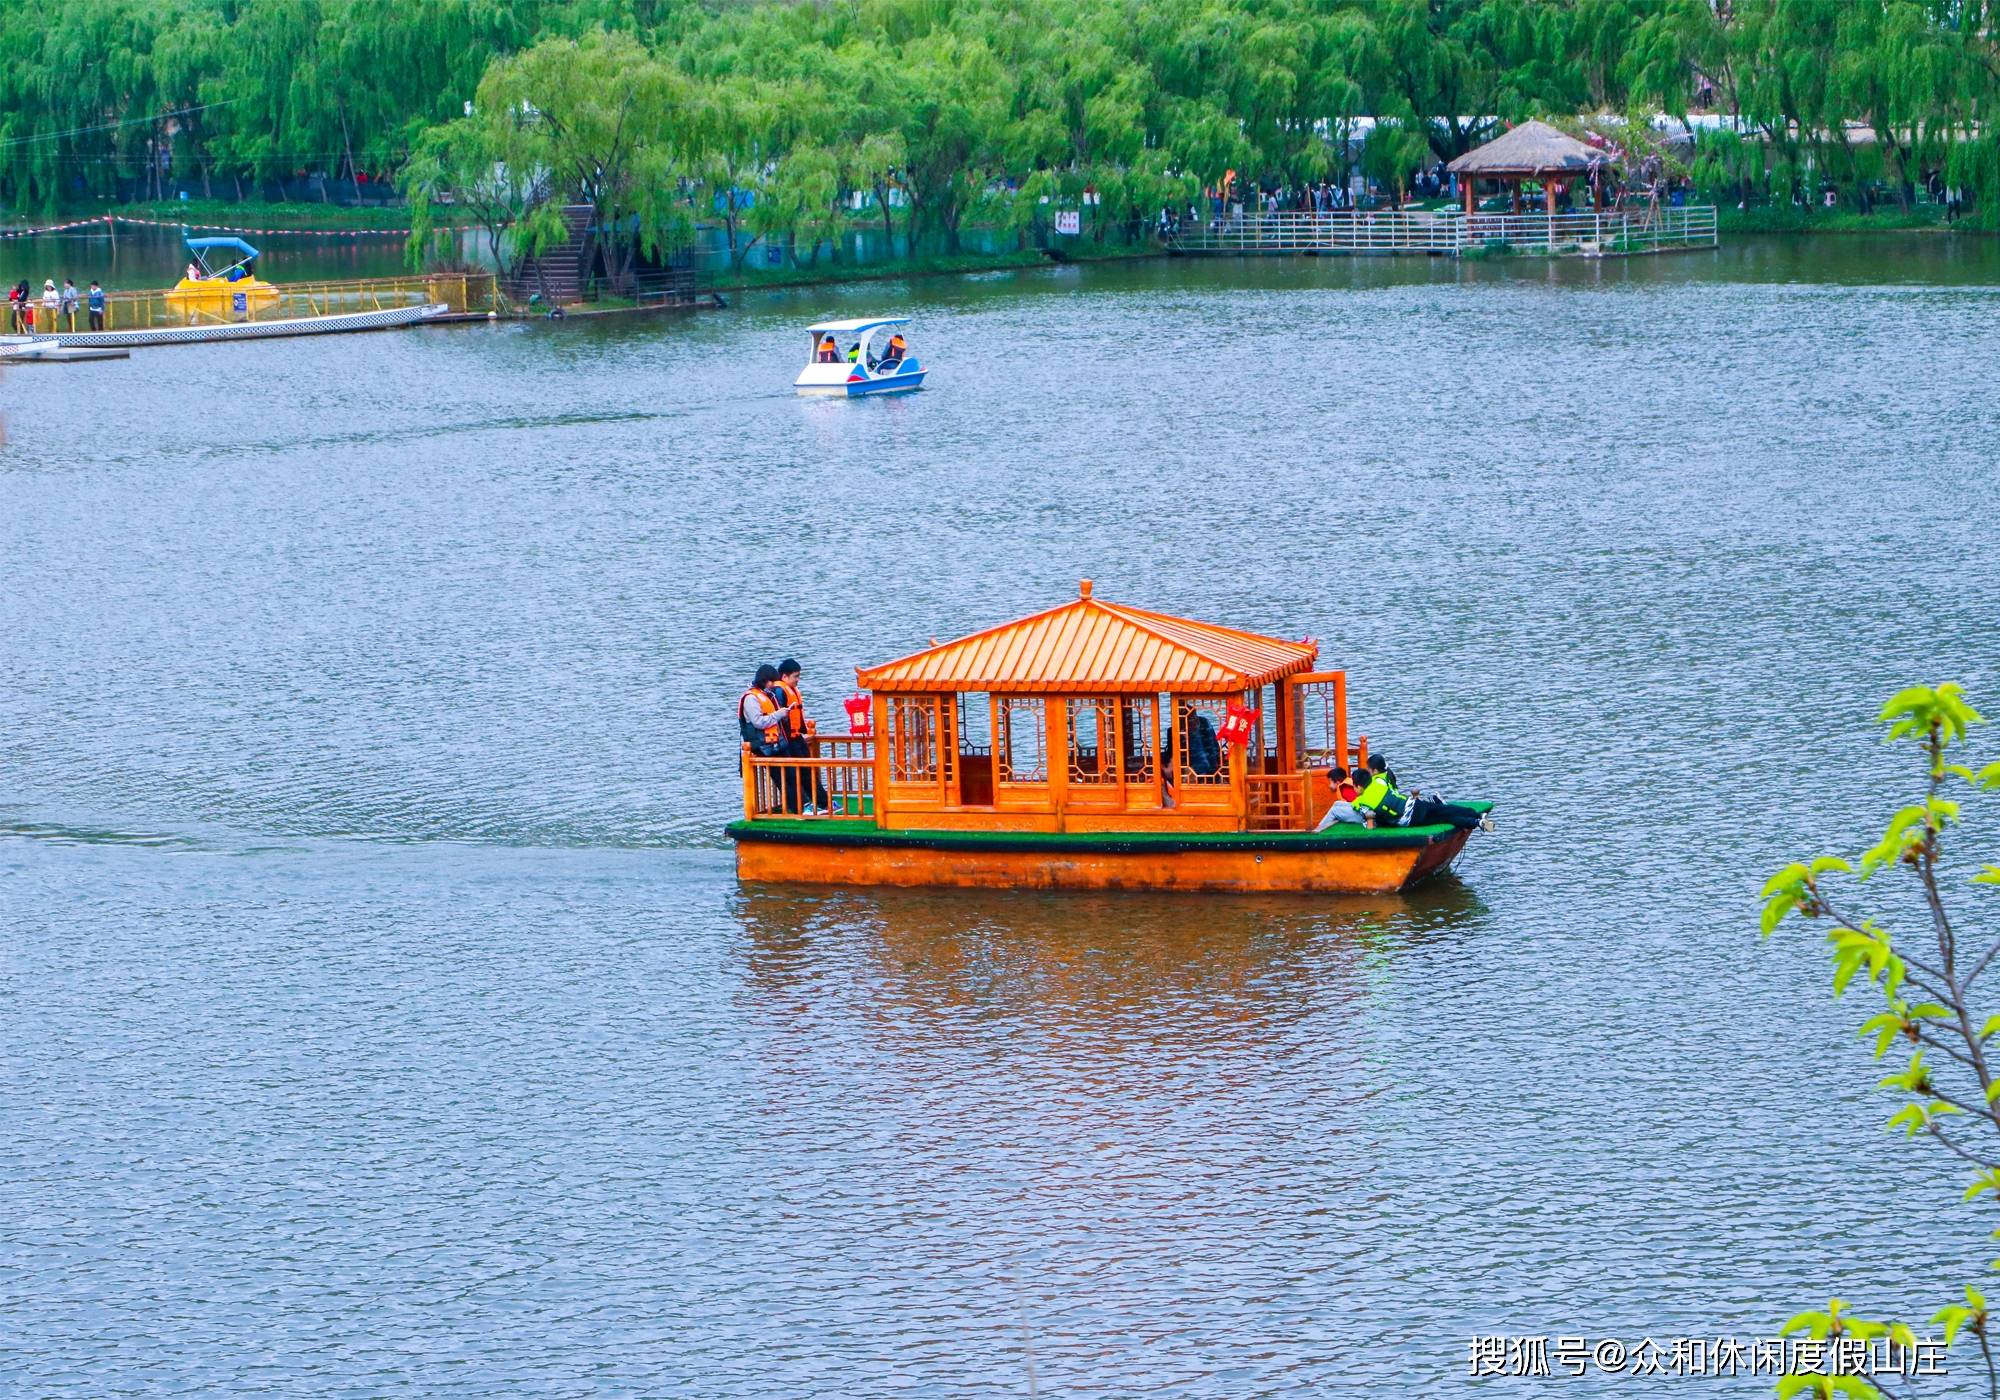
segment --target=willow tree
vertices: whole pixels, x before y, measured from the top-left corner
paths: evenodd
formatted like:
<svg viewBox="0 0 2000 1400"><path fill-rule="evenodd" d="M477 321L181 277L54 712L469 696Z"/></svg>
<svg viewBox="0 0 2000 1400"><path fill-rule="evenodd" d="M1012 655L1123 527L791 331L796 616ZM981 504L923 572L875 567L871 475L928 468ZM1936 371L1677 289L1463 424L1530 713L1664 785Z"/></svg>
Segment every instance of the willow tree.
<svg viewBox="0 0 2000 1400"><path fill-rule="evenodd" d="M508 265L507 242L513 229L550 200L545 178L534 168L510 164L530 138L522 129L531 118L519 107L484 108L423 132L398 178L412 213L406 251L412 266L421 266L435 255L442 237L436 219L441 208L470 217L482 231L490 264L503 271Z"/></svg>
<svg viewBox="0 0 2000 1400"><path fill-rule="evenodd" d="M499 164L548 192L523 212L518 229L524 252L539 253L571 238L561 205L570 198L589 207L586 259L591 245L601 250L608 277L616 285L626 280L638 255L687 238L690 219L677 191L701 140L696 102L685 79L630 35L594 30L577 39L551 39L492 63L479 85L474 110L515 114L489 128L501 141Z"/></svg>
<svg viewBox="0 0 2000 1400"><path fill-rule="evenodd" d="M984 42L936 32L910 44L902 53L909 72L898 124L904 150L908 212L906 230L913 254L922 231L935 232L947 253L960 251L962 222L968 208L1004 170L1002 136L1009 105L1009 80L1005 69Z"/></svg>

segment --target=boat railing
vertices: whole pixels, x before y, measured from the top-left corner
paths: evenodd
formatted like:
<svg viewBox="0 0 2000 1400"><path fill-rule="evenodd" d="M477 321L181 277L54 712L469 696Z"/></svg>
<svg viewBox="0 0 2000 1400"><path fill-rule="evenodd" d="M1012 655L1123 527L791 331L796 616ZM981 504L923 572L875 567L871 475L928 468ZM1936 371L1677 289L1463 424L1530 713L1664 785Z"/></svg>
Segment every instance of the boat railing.
<svg viewBox="0 0 2000 1400"><path fill-rule="evenodd" d="M874 740L872 735L838 735L816 734L811 739L814 757L835 758L872 763L874 754Z"/></svg>
<svg viewBox="0 0 2000 1400"><path fill-rule="evenodd" d="M459 314L494 309L494 279L489 272L455 272L381 278L275 283L253 289L246 287L243 310L235 310L232 299L213 309L193 304L185 297L172 300L174 289L107 292L105 299L103 330L116 331L190 325L231 324L391 309L433 302ZM90 330L87 306L80 303L73 318L63 317L54 329L58 334ZM39 323L36 332L49 333Z"/></svg>
<svg viewBox="0 0 2000 1400"><path fill-rule="evenodd" d="M1247 826L1252 831L1289 831L1306 829L1311 823L1307 784L1310 776L1303 772L1269 774L1246 774Z"/></svg>
<svg viewBox="0 0 2000 1400"><path fill-rule="evenodd" d="M874 821L875 765L872 752L838 752L826 757L767 757L754 754L747 743L742 747L744 818L798 818L834 821ZM847 749L854 741L834 741L834 750ZM824 750L830 741L821 739L814 742Z"/></svg>

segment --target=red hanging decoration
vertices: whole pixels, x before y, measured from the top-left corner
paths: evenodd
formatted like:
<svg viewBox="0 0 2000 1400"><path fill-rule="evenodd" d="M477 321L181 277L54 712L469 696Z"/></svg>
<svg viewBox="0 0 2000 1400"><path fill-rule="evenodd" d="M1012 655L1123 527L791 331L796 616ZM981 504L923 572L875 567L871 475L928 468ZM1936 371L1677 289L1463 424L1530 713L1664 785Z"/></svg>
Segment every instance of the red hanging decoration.
<svg viewBox="0 0 2000 1400"><path fill-rule="evenodd" d="M1247 744L1253 728L1261 713L1260 709L1248 707L1232 699L1228 704L1224 720L1218 731L1219 737L1226 743L1242 749Z"/></svg>
<svg viewBox="0 0 2000 1400"><path fill-rule="evenodd" d="M848 716L851 735L864 736L872 734L872 701L867 695L856 694L847 698L843 703Z"/></svg>

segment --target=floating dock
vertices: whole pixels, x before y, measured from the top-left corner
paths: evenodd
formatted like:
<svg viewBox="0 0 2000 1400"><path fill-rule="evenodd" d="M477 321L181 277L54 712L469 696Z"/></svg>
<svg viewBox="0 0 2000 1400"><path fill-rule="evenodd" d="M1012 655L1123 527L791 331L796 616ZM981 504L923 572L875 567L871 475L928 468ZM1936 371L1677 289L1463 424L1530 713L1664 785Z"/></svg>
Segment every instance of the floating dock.
<svg viewBox="0 0 2000 1400"><path fill-rule="evenodd" d="M56 338L38 339L23 337L0 337L0 363L16 364L27 363L61 363L129 358L129 351L123 348L103 347L74 347L62 345Z"/></svg>

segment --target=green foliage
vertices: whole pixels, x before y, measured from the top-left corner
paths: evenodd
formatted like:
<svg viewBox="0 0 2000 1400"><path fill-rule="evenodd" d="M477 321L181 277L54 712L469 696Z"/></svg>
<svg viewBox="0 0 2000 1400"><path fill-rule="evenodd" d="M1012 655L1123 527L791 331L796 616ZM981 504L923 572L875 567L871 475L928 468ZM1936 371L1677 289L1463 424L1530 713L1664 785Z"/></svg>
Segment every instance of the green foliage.
<svg viewBox="0 0 2000 1400"><path fill-rule="evenodd" d="M732 234L817 250L835 201L822 198L829 163L838 189L870 192L885 228L954 246L968 216L1025 229L1049 203L1084 206L1102 229L1149 217L1230 173L1263 190L1348 175L1349 136L1374 117L1361 162L1387 187L1421 164L1463 153L1502 121L1618 114L1638 141L1656 112L1686 118L1700 91L1737 122L1704 132L1692 158L1696 180L1736 202L1818 209L1827 188L1860 214L1885 197L1907 212L1916 183L1935 172L1972 193L1978 220L2000 220L2000 35L1990 0L1348 0L843 0L703 6L664 0L72 0L56 10L0 7L0 205L36 212L118 197L247 199L299 173L398 178L439 205L480 176L473 157L503 134L532 145L534 133L491 125L441 136L495 81L518 91L551 84L548 110L588 72L615 84L666 128L628 136L628 188L605 197L659 235L672 220L644 206L672 195L707 218L719 193ZM794 222L748 216L765 186ZM1001 202L1035 182L1028 212Z"/></svg>
<svg viewBox="0 0 2000 1400"><path fill-rule="evenodd" d="M1884 1007L1859 1027L1879 1060L1900 1042L1911 1051L1906 1066L1878 1082L1902 1101L1886 1125L1906 1139L1924 1136L1974 1167L1976 1174L1962 1194L1966 1203L2000 1203L2000 1064L1988 1061L1988 1044L2000 1030L2000 1013L1979 1017L1973 1009L1978 980L2000 955L2000 929L1976 935L1952 917L1943 857L1948 839L1964 833L1967 808L1952 792L1981 797L2000 789L2000 762L1977 767L1951 759L1983 720L1955 684L1905 689L1883 706L1878 716L1887 742L1915 747L1922 760L1920 795L1893 814L1882 836L1853 860L1829 855L1790 864L1772 876L1763 889L1762 935L1767 938L1795 917L1825 923L1836 998L1859 981L1877 991ZM1896 940L1881 922L1848 907L1850 893L1887 874L1914 880L1929 922L1928 937ZM1989 1396L2000 1396L1985 1296L1968 1285L1964 1305L1950 1304L1930 1318L1947 1345L1970 1334L1985 1365ZM1825 1312L1802 1313L1786 1324L1785 1332L1806 1331L1815 1339L1838 1335L1915 1345L1909 1325L1877 1323L1854 1317L1835 1299ZM1859 1377L1787 1376L1778 1393L1815 1396L1878 1393ZM1966 881L1971 885L2000 885L2000 868L1989 864Z"/></svg>

